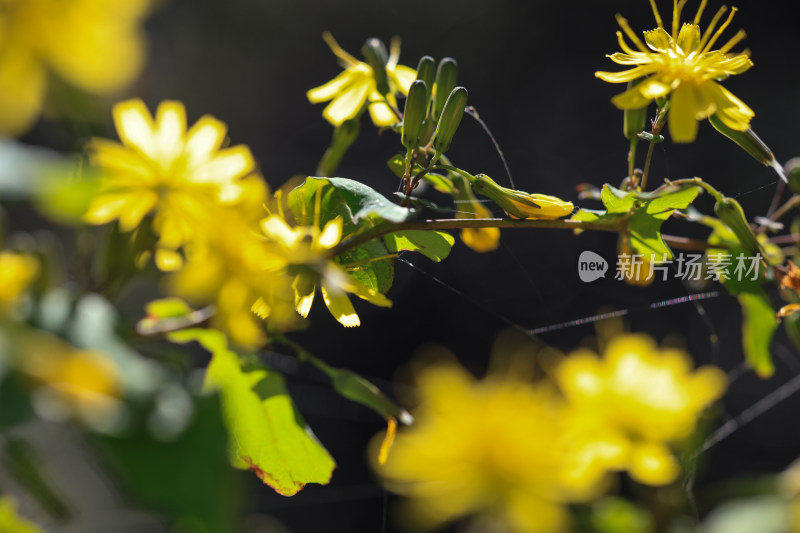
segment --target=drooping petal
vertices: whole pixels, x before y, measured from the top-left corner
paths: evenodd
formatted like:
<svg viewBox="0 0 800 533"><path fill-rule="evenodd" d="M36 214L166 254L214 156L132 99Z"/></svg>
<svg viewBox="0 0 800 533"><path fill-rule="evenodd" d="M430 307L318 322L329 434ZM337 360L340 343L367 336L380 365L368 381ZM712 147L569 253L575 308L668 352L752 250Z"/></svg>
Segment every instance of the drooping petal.
<svg viewBox="0 0 800 533"><path fill-rule="evenodd" d="M151 114L141 99L133 99L116 104L113 109L113 117L118 134L124 145L137 149L141 153L152 158L155 151L154 126Z"/></svg>
<svg viewBox="0 0 800 533"><path fill-rule="evenodd" d="M333 99L323 112L323 117L333 125L338 126L347 120L355 117L360 111L374 85L374 80L371 84L367 79L353 84Z"/></svg>
<svg viewBox="0 0 800 533"><path fill-rule="evenodd" d="M653 62L653 58L649 54L645 54L640 52L635 52L632 54L628 54L619 52L607 56L613 61L618 64L625 65L641 65L651 63Z"/></svg>
<svg viewBox="0 0 800 533"><path fill-rule="evenodd" d="M409 67L402 65L397 65L388 75L394 80L400 92L407 94L412 83L415 81L417 74L415 70Z"/></svg>
<svg viewBox="0 0 800 533"><path fill-rule="evenodd" d="M321 286L321 290L324 302L330 312L336 320L346 327L356 327L360 325L360 320L353 307L346 293L334 285L330 285L323 281Z"/></svg>
<svg viewBox="0 0 800 533"><path fill-rule="evenodd" d="M612 103L621 109L639 109L647 105L656 98L662 97L669 93L669 86L655 77L651 77L624 92L612 98Z"/></svg>
<svg viewBox="0 0 800 533"><path fill-rule="evenodd" d="M120 194L107 194L99 196L93 199L83 217L84 221L90 224L97 225L105 224L119 217L124 210L131 199L133 193L122 193Z"/></svg>
<svg viewBox="0 0 800 533"><path fill-rule="evenodd" d="M298 274L293 281L292 288L294 289L295 303L295 307L298 314L304 318L307 318L312 306L316 289L316 283L314 279L311 275Z"/></svg>
<svg viewBox="0 0 800 533"><path fill-rule="evenodd" d="M708 81L700 85L700 89L707 99L715 104L716 108L716 114L727 126L739 131L746 131L755 113L748 106L729 91L717 83L712 81Z"/></svg>
<svg viewBox="0 0 800 533"><path fill-rule="evenodd" d="M694 142L698 130L696 102L694 96L694 89L686 84L682 84L672 91L670 102L671 104L668 120L669 131L673 142L680 143Z"/></svg>
<svg viewBox="0 0 800 533"><path fill-rule="evenodd" d="M369 113L374 124L379 127L388 127L398 122L398 118L389 106L383 101L383 97L376 91L373 92L370 96Z"/></svg>
<svg viewBox="0 0 800 533"><path fill-rule="evenodd" d="M335 284L342 289L377 306L386 307L392 307L392 302L386 296L364 285L351 276L343 272L333 272L336 267L330 266L326 274L326 278L329 286Z"/></svg>
<svg viewBox="0 0 800 533"><path fill-rule="evenodd" d="M607 82L614 83L626 83L633 80L653 73L659 71L659 66L655 64L645 64L625 71L617 72L607 72L601 71L595 72L595 76Z"/></svg>
<svg viewBox="0 0 800 533"><path fill-rule="evenodd" d="M119 218L119 227L121 232L129 232L139 226L142 220L156 205L158 201L158 196L155 192L148 190L142 190L130 196L130 199L125 206L125 210L120 213Z"/></svg>
<svg viewBox="0 0 800 533"><path fill-rule="evenodd" d="M673 482L678 476L680 468L675 458L665 445L654 443L641 443L632 449L628 471L633 479L647 485L656 486L662 486Z"/></svg>
<svg viewBox="0 0 800 533"><path fill-rule="evenodd" d="M343 91L351 84L355 82L358 78L351 69L347 69L328 82L322 85L307 91L306 96L311 103L321 103L332 99L338 94Z"/></svg>
<svg viewBox="0 0 800 533"><path fill-rule="evenodd" d="M322 249L329 249L336 245L341 239L343 228L343 223L341 217L336 217L336 218L328 222L323 229L317 240L318 247Z"/></svg>

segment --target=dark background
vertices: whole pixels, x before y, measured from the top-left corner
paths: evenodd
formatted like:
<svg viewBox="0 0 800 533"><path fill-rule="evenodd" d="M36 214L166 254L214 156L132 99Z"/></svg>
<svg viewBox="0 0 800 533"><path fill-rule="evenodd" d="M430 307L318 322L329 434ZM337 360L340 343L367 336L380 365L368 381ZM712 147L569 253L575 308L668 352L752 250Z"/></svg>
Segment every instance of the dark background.
<svg viewBox="0 0 800 533"><path fill-rule="evenodd" d="M615 12L623 12L636 32L655 27L647 0L546 1L478 0L319 1L175 0L160 6L149 19L150 63L129 95L143 97L152 110L164 98L184 100L191 122L208 112L228 123L232 144L249 144L273 188L295 175L312 174L333 130L321 117L323 106L308 103L304 92L333 78L341 70L320 36L327 29L354 56L368 37L403 37L401 63L415 67L421 54L458 59L461 83L503 149L519 189L577 199L577 183L618 184L625 175L627 143L621 133L621 114L609 100L625 86L606 84L593 76L596 70L621 70L603 55L617 51ZM595 315L602 309L629 309L629 327L660 339L677 332L698 363L715 362L728 371L741 364L739 307L720 286L688 287L673 279L637 289L609 278L585 285L576 275L579 252L590 249L607 258L614 269L616 236L586 233L577 238L563 231L504 231L499 251L479 255L458 242L449 260L437 265L420 256L406 255L397 264L392 311L356 304L364 326L352 331L339 327L317 301L312 312L313 329L294 338L331 364L350 368L372 378L389 393L394 375L423 343L438 343L452 350L467 367L479 374L485 371L494 338L509 322L531 329ZM330 487L311 486L291 499L279 497L253 479L248 491L252 510L274 515L292 531L381 531L386 503L366 466L365 445L382 424L377 416L334 395L314 373L302 371L292 379L292 390L305 417L339 463ZM725 85L757 112L752 126L783 162L800 153L800 81L797 3L745 1L720 45L743 26L749 37L735 49L752 48L755 67ZM766 213L777 178L704 123L694 145L659 144L650 182L700 176L741 201L750 216ZM800 434L793 423L800 401L792 398L716 446L699 479L700 488L736 475L778 471L800 454ZM379 135L365 118L360 138L337 172L391 195L398 183L384 164L401 147L394 133ZM774 347L777 367L775 378L761 382L749 373L733 383L724 410L734 416L800 370L795 349L780 333ZM483 172L508 185L501 161L479 126L466 116L449 155L457 165L472 173ZM712 353L709 328L691 303L650 310L650 303L708 290L720 291L719 297L700 302L720 340L718 354ZM595 332L592 324L559 329L539 336L538 342L569 351ZM26 140L65 149L69 143L42 124ZM669 221L666 233L705 235L686 223ZM720 4L712 1L703 20L703 28ZM662 16L669 21L671 5L661 0ZM692 1L683 19L692 18L699 2ZM697 207L710 212L708 199L700 199Z"/></svg>

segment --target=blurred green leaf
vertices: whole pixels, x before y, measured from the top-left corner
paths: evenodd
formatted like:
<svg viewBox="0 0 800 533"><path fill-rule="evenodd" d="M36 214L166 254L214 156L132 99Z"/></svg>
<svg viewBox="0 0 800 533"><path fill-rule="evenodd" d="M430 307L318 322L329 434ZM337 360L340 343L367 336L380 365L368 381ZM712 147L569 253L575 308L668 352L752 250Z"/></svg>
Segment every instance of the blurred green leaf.
<svg viewBox="0 0 800 533"><path fill-rule="evenodd" d="M5 496L0 497L0 532L5 533L43 533L43 530L31 522L18 516L16 511L16 502L9 497Z"/></svg>
<svg viewBox="0 0 800 533"><path fill-rule="evenodd" d="M646 512L625 499L612 497L600 500L593 505L591 519L592 525L598 533L649 533L653 527L652 517Z"/></svg>
<svg viewBox="0 0 800 533"><path fill-rule="evenodd" d="M28 419L33 415L33 411L30 400L19 375L11 372L4 372L0 368L0 431L7 429Z"/></svg>
<svg viewBox="0 0 800 533"><path fill-rule="evenodd" d="M47 217L56 222L67 225L74 225L81 224L82 218L87 211L92 198L97 194L100 186L99 174L91 172L76 172L75 168L65 167L49 170L43 173L35 192L35 204L38 210Z"/></svg>
<svg viewBox="0 0 800 533"><path fill-rule="evenodd" d="M114 464L124 486L132 497L149 508L169 517L177 523L191 522L200 526L186 531L201 531L205 533L228 533L240 509L242 495L241 476L228 465L227 436L222 421L219 397L195 398L195 415L189 425L174 439L167 441L156 439L142 423L138 431L122 436L96 435L96 442Z"/></svg>
<svg viewBox="0 0 800 533"><path fill-rule="evenodd" d="M219 391L222 400L223 416L230 435L232 463L238 468L251 470L264 482L281 494L287 496L294 495L308 483L328 484L335 464L328 452L318 441L295 409L287 390L282 375L254 361L244 366L238 355L229 349L224 334L218 331L194 329L172 333L169 338L176 342L196 341L213 354L207 370L205 388L210 391Z"/></svg>
<svg viewBox="0 0 800 533"><path fill-rule="evenodd" d="M398 232L387 234L384 238L387 247L390 252L395 253L402 251L417 251L434 261L438 262L444 259L448 256L455 241L454 237L448 233L439 231L423 231L412 230L408 231Z"/></svg>
<svg viewBox="0 0 800 533"><path fill-rule="evenodd" d="M715 510L709 515L701 529L701 533L787 533L793 530L791 512L788 502L776 497L769 496L752 499L733 501L725 504Z"/></svg>
<svg viewBox="0 0 800 533"><path fill-rule="evenodd" d="M754 292L742 292L737 297L742 308L743 322L742 340L745 357L750 367L762 378L769 378L774 372L770 348L771 341L778 324L775 315L775 311L768 296L764 291Z"/></svg>
<svg viewBox="0 0 800 533"><path fill-rule="evenodd" d="M364 378L348 370L328 368L331 376L334 389L342 396L350 400L361 404L373 410L385 418L393 417L407 424L413 420L408 412L400 407L385 395L373 384Z"/></svg>

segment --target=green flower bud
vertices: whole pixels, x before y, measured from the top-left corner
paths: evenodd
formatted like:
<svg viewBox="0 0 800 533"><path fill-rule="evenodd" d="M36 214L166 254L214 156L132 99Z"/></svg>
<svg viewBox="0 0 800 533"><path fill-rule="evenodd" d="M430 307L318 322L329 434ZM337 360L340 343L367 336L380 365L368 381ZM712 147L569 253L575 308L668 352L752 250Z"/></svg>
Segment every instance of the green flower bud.
<svg viewBox="0 0 800 533"><path fill-rule="evenodd" d="M420 60L417 69L417 80L425 82L427 90L426 95L426 102L429 102L431 98L435 81L436 69L435 62L433 58L429 56L423 56Z"/></svg>
<svg viewBox="0 0 800 533"><path fill-rule="evenodd" d="M644 131L645 127L648 109L648 105L638 109L625 109L623 113L623 131L625 138L630 140L634 138L640 133ZM646 78L640 78L629 82L627 88L630 89L638 84Z"/></svg>
<svg viewBox="0 0 800 533"><path fill-rule="evenodd" d="M505 211L510 217L520 219L554 219L570 215L574 208L573 203L564 201L554 196L539 194L533 194L503 187L499 185L489 177L479 173L471 183L472 188L476 193L491 199Z"/></svg>
<svg viewBox="0 0 800 533"><path fill-rule="evenodd" d="M425 81L417 80L411 84L405 104L402 127L402 143L406 148L411 149L415 148L418 144L422 123L425 118L429 101L427 87Z"/></svg>
<svg viewBox="0 0 800 533"><path fill-rule="evenodd" d="M749 128L745 131L734 130L723 123L721 119L715 114L709 117L708 120L715 129L738 145L748 153L755 159L765 165L773 168L784 181L787 181L783 168L776 160L772 152L766 144L757 136L753 130Z"/></svg>
<svg viewBox="0 0 800 533"><path fill-rule="evenodd" d="M454 135L459 126L464 113L468 94L466 89L462 87L456 87L450 94L445 104L438 122L436 130L434 134L434 141L433 146L438 152L443 153L449 149Z"/></svg>
<svg viewBox="0 0 800 533"><path fill-rule="evenodd" d="M732 230L746 252L751 255L758 253L764 256L760 245L745 215L741 206L734 198L723 197L717 199L714 207L714 211L718 218Z"/></svg>
<svg viewBox="0 0 800 533"><path fill-rule="evenodd" d="M794 194L800 194L800 158L796 157L789 160L784 166L785 175L787 175L789 187Z"/></svg>
<svg viewBox="0 0 800 533"><path fill-rule="evenodd" d="M439 119L449 96L456 86L458 75L458 66L456 61L451 58L444 58L439 64L436 75L436 79L435 92L432 117L433 115L434 121Z"/></svg>
<svg viewBox="0 0 800 533"><path fill-rule="evenodd" d="M388 77L386 70L386 65L388 61L388 56L386 48L383 42L375 38L369 38L362 47L362 52L367 62L372 69L376 83L376 87L379 93L385 96L390 92Z"/></svg>

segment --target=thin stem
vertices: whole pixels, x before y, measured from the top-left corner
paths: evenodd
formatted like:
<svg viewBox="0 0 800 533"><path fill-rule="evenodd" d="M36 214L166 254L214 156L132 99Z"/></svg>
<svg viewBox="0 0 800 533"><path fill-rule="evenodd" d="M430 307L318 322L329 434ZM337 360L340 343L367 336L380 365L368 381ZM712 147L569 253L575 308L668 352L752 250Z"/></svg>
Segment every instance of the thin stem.
<svg viewBox="0 0 800 533"><path fill-rule="evenodd" d="M794 195L782 205L778 208L773 210L771 214L768 218L772 221L778 221L792 209L800 204L800 195ZM780 184L784 184L781 181Z"/></svg>
<svg viewBox="0 0 800 533"><path fill-rule="evenodd" d="M657 110L655 119L651 123L651 134L655 136L659 135L665 124L668 110L668 102L667 102ZM639 190L646 191L647 182L649 174L650 166L655 145L655 144L651 139L648 149L643 171L641 184Z"/></svg>
<svg viewBox="0 0 800 533"><path fill-rule="evenodd" d="M642 176L642 180L640 186L640 190L646 191L647 183L652 156L654 151L655 143L650 142L647 153L646 157Z"/></svg>

